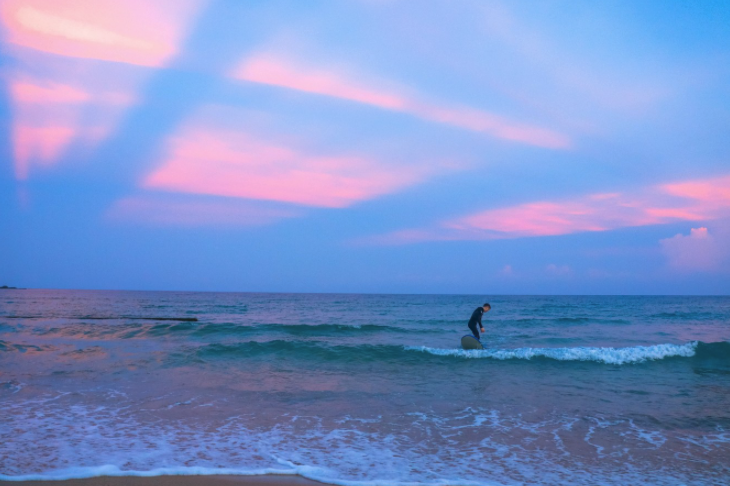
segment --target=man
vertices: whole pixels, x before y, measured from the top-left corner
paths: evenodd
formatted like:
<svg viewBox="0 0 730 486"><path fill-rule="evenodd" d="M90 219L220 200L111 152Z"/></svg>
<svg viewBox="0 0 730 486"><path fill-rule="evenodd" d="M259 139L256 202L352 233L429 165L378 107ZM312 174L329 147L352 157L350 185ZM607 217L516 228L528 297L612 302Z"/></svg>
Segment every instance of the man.
<svg viewBox="0 0 730 486"><path fill-rule="evenodd" d="M476 308L472 314L468 324L469 329L470 329L477 340L480 340L480 335L477 329L477 323L482 333L486 332L482 324L482 318L483 314L491 309L491 305L488 303L486 303L481 307Z"/></svg>

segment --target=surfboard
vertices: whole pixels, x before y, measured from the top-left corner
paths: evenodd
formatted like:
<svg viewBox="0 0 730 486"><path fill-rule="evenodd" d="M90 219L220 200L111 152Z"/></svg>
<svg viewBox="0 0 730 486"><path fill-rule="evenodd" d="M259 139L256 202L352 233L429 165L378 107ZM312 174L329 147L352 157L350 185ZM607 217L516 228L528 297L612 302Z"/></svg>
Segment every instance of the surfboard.
<svg viewBox="0 0 730 486"><path fill-rule="evenodd" d="M461 338L461 344L463 349L467 350L480 349L484 349L481 343L472 335L466 335Z"/></svg>

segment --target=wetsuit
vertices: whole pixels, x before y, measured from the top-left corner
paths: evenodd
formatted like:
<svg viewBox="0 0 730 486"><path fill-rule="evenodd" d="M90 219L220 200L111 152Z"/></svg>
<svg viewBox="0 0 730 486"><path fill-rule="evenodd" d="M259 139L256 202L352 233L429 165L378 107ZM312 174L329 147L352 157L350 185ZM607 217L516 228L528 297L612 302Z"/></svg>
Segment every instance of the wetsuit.
<svg viewBox="0 0 730 486"><path fill-rule="evenodd" d="M478 341L480 339L480 335L478 329L483 327L482 322L482 316L484 312L483 307L478 307L473 312L469 321L468 326L471 331Z"/></svg>

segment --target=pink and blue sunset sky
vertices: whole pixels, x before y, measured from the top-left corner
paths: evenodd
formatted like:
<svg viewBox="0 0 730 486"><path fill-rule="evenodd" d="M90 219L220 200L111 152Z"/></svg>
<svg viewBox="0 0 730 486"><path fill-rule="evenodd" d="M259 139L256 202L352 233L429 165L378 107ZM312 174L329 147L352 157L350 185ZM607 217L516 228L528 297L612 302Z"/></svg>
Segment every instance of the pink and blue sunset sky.
<svg viewBox="0 0 730 486"><path fill-rule="evenodd" d="M227 0L0 0L0 284L34 287L187 290L449 293L727 294L730 290L730 3L676 1L454 1L248 2Z"/></svg>

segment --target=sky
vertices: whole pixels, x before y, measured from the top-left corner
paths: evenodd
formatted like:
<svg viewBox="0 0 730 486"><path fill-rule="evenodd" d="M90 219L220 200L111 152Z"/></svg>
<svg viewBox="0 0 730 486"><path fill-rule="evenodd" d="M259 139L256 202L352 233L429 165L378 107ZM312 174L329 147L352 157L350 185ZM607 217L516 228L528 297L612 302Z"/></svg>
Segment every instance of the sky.
<svg viewBox="0 0 730 486"><path fill-rule="evenodd" d="M730 294L730 1L414 1L60 0L0 0L0 285L51 288L229 291L501 294Z"/></svg>

